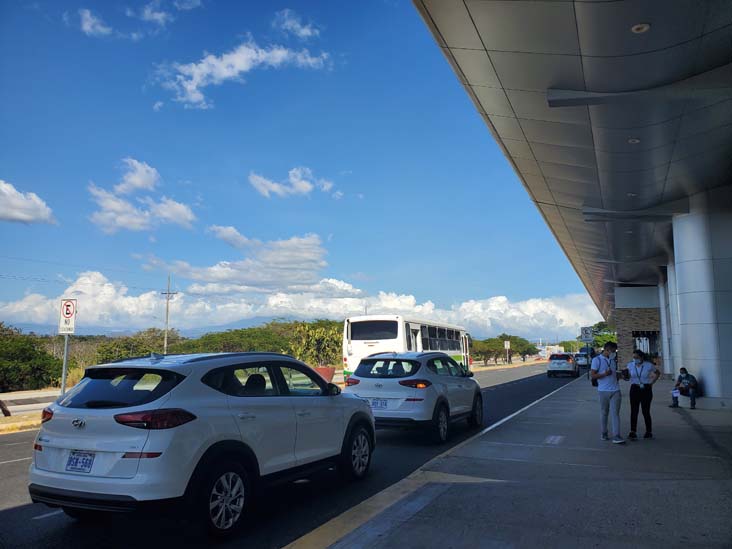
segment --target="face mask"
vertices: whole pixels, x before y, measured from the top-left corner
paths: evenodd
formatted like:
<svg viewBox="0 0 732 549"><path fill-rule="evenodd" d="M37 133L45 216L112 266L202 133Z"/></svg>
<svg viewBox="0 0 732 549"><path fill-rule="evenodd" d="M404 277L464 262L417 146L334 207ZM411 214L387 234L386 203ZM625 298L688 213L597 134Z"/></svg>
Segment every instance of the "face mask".
<svg viewBox="0 0 732 549"><path fill-rule="evenodd" d="M611 352L609 357L612 361L613 360L616 358L617 353L615 352Z"/></svg>
<svg viewBox="0 0 732 549"><path fill-rule="evenodd" d="M639 366L642 362L643 361L639 358L634 358L634 361L636 365L637 363Z"/></svg>

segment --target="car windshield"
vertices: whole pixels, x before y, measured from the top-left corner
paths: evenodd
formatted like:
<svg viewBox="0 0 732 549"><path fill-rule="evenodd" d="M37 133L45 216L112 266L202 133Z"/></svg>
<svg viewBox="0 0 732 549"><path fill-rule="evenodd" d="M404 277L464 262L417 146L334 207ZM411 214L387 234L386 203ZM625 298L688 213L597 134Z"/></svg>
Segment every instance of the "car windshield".
<svg viewBox="0 0 732 549"><path fill-rule="evenodd" d="M185 377L177 373L163 370L139 368L91 368L86 371L85 377L62 398L58 405L69 408L117 408L137 406L151 402L166 394Z"/></svg>
<svg viewBox="0 0 732 549"><path fill-rule="evenodd" d="M419 370L420 362L400 359L368 359L361 361L355 372L356 377L371 378L399 378L408 377L415 374Z"/></svg>
<svg viewBox="0 0 732 549"><path fill-rule="evenodd" d="M550 356L550 360L568 360L571 358L570 355L566 354L553 354Z"/></svg>

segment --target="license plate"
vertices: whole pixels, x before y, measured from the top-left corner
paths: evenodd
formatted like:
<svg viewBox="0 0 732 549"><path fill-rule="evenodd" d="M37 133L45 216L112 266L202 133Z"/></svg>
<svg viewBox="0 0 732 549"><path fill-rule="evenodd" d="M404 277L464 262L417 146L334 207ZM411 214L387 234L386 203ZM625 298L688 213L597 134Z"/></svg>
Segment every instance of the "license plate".
<svg viewBox="0 0 732 549"><path fill-rule="evenodd" d="M94 452L72 450L69 456L66 465L66 471L75 472L88 473L91 471L95 456Z"/></svg>
<svg viewBox="0 0 732 549"><path fill-rule="evenodd" d="M387 407L387 400L385 399L372 399L371 402L371 407L374 409L386 409Z"/></svg>

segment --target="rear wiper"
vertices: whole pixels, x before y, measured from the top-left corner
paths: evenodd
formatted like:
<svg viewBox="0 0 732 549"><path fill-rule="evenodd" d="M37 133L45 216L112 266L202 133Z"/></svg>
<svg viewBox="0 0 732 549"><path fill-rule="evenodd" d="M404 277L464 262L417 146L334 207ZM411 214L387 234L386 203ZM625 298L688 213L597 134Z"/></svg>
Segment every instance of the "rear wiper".
<svg viewBox="0 0 732 549"><path fill-rule="evenodd" d="M89 400L85 405L86 408L97 408L118 407L122 407L127 406L130 404L123 402L114 401L106 400Z"/></svg>

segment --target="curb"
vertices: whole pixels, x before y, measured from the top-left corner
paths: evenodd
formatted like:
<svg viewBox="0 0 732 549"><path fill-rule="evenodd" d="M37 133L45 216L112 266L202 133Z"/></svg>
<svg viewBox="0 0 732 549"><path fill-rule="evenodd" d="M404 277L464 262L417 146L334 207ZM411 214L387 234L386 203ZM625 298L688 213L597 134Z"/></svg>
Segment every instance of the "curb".
<svg viewBox="0 0 732 549"><path fill-rule="evenodd" d="M0 434L6 434L38 428L41 424L40 417L39 419L29 420L19 422L4 424L0 424Z"/></svg>

